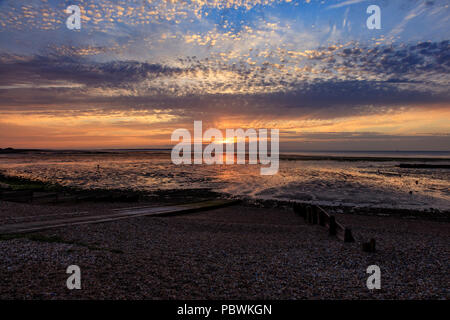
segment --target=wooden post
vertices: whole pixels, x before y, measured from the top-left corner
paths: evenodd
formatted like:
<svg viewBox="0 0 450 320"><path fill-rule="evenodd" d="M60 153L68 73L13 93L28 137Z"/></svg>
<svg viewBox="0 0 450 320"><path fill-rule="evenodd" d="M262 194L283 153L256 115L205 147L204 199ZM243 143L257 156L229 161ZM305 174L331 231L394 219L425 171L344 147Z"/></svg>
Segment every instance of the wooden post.
<svg viewBox="0 0 450 320"><path fill-rule="evenodd" d="M330 216L329 219L329 235L335 236L336 234L336 227L337 227L335 218L334 216Z"/></svg>
<svg viewBox="0 0 450 320"><path fill-rule="evenodd" d="M305 217L305 210L303 205L296 203L293 205L293 209L295 213L303 217Z"/></svg>
<svg viewBox="0 0 450 320"><path fill-rule="evenodd" d="M369 242L363 243L362 246L363 251L368 252L374 252L376 251L375 244L376 244L375 239L371 238Z"/></svg>
<svg viewBox="0 0 450 320"><path fill-rule="evenodd" d="M307 206L306 209L306 222L308 223L312 223L312 211L310 206Z"/></svg>
<svg viewBox="0 0 450 320"><path fill-rule="evenodd" d="M316 207L317 213L318 224L321 226L325 226L325 218L322 211L319 207Z"/></svg>
<svg viewBox="0 0 450 320"><path fill-rule="evenodd" d="M312 211L312 224L317 224L318 222L318 210L317 206L313 206Z"/></svg>
<svg viewBox="0 0 450 320"><path fill-rule="evenodd" d="M306 209L304 205L302 204L298 206L300 206L300 216L304 218L306 217Z"/></svg>
<svg viewBox="0 0 450 320"><path fill-rule="evenodd" d="M344 242L354 242L354 239L352 235L351 230L350 228L345 228L344 231Z"/></svg>

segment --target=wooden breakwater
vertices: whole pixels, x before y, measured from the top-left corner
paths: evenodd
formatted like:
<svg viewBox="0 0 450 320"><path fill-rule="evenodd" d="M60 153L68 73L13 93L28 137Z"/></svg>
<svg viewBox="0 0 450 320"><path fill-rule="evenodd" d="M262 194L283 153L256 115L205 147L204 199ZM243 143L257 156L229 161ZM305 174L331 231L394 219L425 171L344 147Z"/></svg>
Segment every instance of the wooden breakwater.
<svg viewBox="0 0 450 320"><path fill-rule="evenodd" d="M315 225L316 224L321 226L325 228L328 232L330 236L334 236L341 240L345 242L355 242L350 228L346 227L337 221L334 215L327 213L324 209L317 205L312 205L300 204L296 203L293 207L294 212L304 218L307 223Z"/></svg>

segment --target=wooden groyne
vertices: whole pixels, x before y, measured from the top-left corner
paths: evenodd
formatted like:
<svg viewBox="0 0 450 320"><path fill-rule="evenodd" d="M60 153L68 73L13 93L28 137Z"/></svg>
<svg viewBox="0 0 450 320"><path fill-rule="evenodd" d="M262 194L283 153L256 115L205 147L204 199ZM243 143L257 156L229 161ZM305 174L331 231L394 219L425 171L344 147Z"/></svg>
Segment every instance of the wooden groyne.
<svg viewBox="0 0 450 320"><path fill-rule="evenodd" d="M339 239L345 242L355 242L350 228L346 227L337 221L334 215L331 215L324 210L324 209L317 205L294 204L293 208L294 212L304 218L307 223L312 224L317 224L327 229L330 236L335 236Z"/></svg>

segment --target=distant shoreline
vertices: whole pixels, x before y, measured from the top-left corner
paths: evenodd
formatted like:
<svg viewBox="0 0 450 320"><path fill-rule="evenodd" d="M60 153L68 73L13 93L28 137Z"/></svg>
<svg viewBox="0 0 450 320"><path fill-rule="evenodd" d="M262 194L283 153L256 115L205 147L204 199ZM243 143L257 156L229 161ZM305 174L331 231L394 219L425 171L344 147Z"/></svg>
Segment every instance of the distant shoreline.
<svg viewBox="0 0 450 320"><path fill-rule="evenodd" d="M450 161L450 154L448 156L432 155L432 153L450 153L450 152L446 151L362 151L302 151L298 152L280 152L280 160L295 161L368 161L375 161L379 162L388 161L415 162L413 161L427 162ZM107 149L79 150L63 149L59 150L53 149L21 149L5 148L0 150L0 155L5 154L53 154L57 155L72 154L82 155L89 154L96 155L107 154L140 153L165 154L169 157L171 149L167 149L163 148L159 149ZM406 153L430 153L430 156L396 156L395 153L405 154ZM337 155L340 153L357 153L361 154L368 153L372 153L375 155ZM384 156L377 155L375 154L392 153L392 156L388 155ZM310 153L319 153L318 155ZM320 154L321 153L329 153L327 154Z"/></svg>

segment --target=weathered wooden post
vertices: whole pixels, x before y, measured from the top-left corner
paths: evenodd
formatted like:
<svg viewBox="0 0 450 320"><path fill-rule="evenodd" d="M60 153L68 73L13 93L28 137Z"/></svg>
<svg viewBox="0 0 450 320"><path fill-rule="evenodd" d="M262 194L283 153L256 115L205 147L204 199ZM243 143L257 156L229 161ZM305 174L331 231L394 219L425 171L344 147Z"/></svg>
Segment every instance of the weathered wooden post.
<svg viewBox="0 0 450 320"><path fill-rule="evenodd" d="M336 231L337 227L335 218L334 216L330 216L329 219L329 235L335 236L336 235Z"/></svg>
<svg viewBox="0 0 450 320"><path fill-rule="evenodd" d="M308 223L312 223L312 210L310 206L307 206L306 209L306 222Z"/></svg>
<svg viewBox="0 0 450 320"><path fill-rule="evenodd" d="M300 209L298 204L296 203L293 204L293 209L294 213L299 214L300 214Z"/></svg>
<svg viewBox="0 0 450 320"><path fill-rule="evenodd" d="M375 239L371 238L369 242L363 243L362 246L363 251L368 252L374 252L376 251L375 244L376 244Z"/></svg>
<svg viewBox="0 0 450 320"><path fill-rule="evenodd" d="M313 206L312 211L312 224L317 224L318 222L318 208L317 206Z"/></svg>
<svg viewBox="0 0 450 320"><path fill-rule="evenodd" d="M325 220L324 213L323 213L321 208L318 206L316 207L317 211L318 224L321 226L325 226Z"/></svg>
<svg viewBox="0 0 450 320"><path fill-rule="evenodd" d="M352 235L351 230L350 228L345 228L344 231L344 242L354 242L354 239Z"/></svg>
<svg viewBox="0 0 450 320"><path fill-rule="evenodd" d="M299 205L300 209L300 216L304 218L305 220L306 216L306 207L302 204Z"/></svg>
<svg viewBox="0 0 450 320"><path fill-rule="evenodd" d="M295 213L302 217L305 217L305 210L303 205L296 203L293 205L293 209Z"/></svg>

